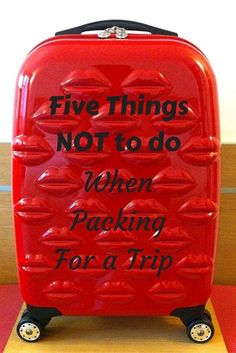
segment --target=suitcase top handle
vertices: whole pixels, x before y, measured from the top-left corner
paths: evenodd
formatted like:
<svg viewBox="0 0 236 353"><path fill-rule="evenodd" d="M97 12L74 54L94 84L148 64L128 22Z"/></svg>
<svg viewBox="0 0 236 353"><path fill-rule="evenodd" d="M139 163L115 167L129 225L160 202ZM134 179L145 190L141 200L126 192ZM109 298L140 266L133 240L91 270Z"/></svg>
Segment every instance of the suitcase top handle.
<svg viewBox="0 0 236 353"><path fill-rule="evenodd" d="M178 36L178 34L177 33L162 29L152 26L138 22L125 20L106 20L102 21L99 21L93 22L76 27L65 30L59 31L55 33L56 36L60 35L81 34L81 33L86 31L103 30L114 27L121 27L127 30L142 31L150 32L152 34L166 35L173 36Z"/></svg>

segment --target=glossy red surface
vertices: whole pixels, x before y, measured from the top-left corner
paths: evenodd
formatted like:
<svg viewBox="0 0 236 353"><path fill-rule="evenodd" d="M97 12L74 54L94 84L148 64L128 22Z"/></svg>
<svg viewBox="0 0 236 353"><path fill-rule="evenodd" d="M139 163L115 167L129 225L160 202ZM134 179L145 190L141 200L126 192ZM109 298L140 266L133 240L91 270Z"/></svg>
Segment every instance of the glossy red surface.
<svg viewBox="0 0 236 353"><path fill-rule="evenodd" d="M52 38L40 44L27 57L19 73L16 92L13 146L13 194L15 229L20 287L24 299L29 305L58 308L64 315L167 315L176 308L200 305L207 301L211 289L215 255L218 221L220 170L220 146L218 108L215 78L207 59L195 46L179 38L154 35L130 35L124 40L110 39L102 40L92 35L75 35ZM118 104L113 115L108 114L106 96L126 95L137 102L141 93L148 99L188 101L188 115L177 114L172 121L166 121L162 115L129 114L121 115ZM121 207L126 217L132 217L136 211L139 216L147 216L152 220L158 217L166 217L164 228L158 237L154 230L142 231L102 230L99 224L96 230L89 231L85 224L81 224L70 230L74 215L79 209L86 210L89 219L95 217L116 219ZM107 170L114 177L117 169L123 180L153 178L152 191L133 189L131 193L124 189L120 191L109 182L110 191L97 192L93 189L85 191L85 181L89 171L105 180ZM88 152L79 151L74 147L69 151L57 151L57 134L72 132L73 137L82 131L86 131L92 134L103 131L110 132L102 151L98 151L97 139L93 138L93 144ZM69 95L78 105L81 101L98 100L100 108L98 114L90 116L84 108L78 116L71 111L67 116L60 108L55 115L49 115L50 96ZM170 136L177 135L181 142L180 150L173 152L165 147L156 153L147 149L150 137L159 135L160 130L164 131L164 145ZM137 135L142 141L141 150L133 152L126 150L119 152L114 147L114 138L119 132L127 139ZM67 259L80 255L70 263L74 270L69 269L68 262L64 260L60 268L56 269L58 247L68 249ZM117 255L116 269L104 269L102 265L106 256ZM132 254L127 251L132 248L144 250L137 257L133 268L129 269ZM173 257L170 267L161 271L162 256L166 256L165 266L168 267L168 257ZM86 256L96 256L85 270ZM142 254L151 256L144 264Z"/></svg>

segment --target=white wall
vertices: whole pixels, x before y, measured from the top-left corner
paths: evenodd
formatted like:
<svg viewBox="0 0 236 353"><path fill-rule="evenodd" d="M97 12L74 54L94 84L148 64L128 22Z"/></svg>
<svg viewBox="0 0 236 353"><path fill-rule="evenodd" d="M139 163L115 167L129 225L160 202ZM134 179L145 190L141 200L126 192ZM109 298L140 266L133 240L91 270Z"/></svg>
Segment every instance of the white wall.
<svg viewBox="0 0 236 353"><path fill-rule="evenodd" d="M175 31L182 37L187 39L195 44L206 54L210 61L217 77L220 102L222 142L236 142L236 22L234 0L217 1L166 0L119 0L115 1L109 0L66 0L36 0L0 0L0 114L0 142L9 142L11 138L12 112L13 108L15 79L19 68L27 52L39 42L54 35L55 31L72 27L92 21L115 18L135 20L163 28Z"/></svg>

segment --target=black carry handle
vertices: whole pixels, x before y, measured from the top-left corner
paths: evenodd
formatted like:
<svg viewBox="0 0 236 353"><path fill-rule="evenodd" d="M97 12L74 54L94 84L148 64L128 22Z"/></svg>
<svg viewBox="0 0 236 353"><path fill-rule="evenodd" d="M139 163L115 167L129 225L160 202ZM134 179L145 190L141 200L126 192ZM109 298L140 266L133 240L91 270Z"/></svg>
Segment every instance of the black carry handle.
<svg viewBox="0 0 236 353"><path fill-rule="evenodd" d="M149 32L153 34L167 35L174 36L178 36L178 34L177 33L162 29L156 27L141 23L133 21L123 20L105 20L103 21L98 21L86 24L76 27L65 30L60 31L55 34L56 36L60 35L75 34L81 34L81 33L86 31L103 30L115 26L121 27L127 29L125 30L144 31Z"/></svg>

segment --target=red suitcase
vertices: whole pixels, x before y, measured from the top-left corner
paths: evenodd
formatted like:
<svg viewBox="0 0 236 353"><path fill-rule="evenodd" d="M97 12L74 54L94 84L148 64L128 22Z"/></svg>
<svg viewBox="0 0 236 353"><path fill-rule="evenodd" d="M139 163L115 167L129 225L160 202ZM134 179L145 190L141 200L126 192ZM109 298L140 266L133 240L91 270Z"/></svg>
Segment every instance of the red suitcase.
<svg viewBox="0 0 236 353"><path fill-rule="evenodd" d="M27 307L17 327L18 335L26 341L33 342L39 339L51 318L58 315L169 315L178 316L187 328L188 336L195 342L206 342L214 335L210 314L204 308L209 297L212 283L217 231L220 183L220 144L217 93L214 75L207 59L199 49L174 33L136 22L113 20L92 23L60 32L37 46L29 53L19 73L17 81L12 152L13 170L13 198L15 231L20 289ZM152 34L130 34L126 30L145 31ZM81 34L91 30L101 30L95 34Z"/></svg>

